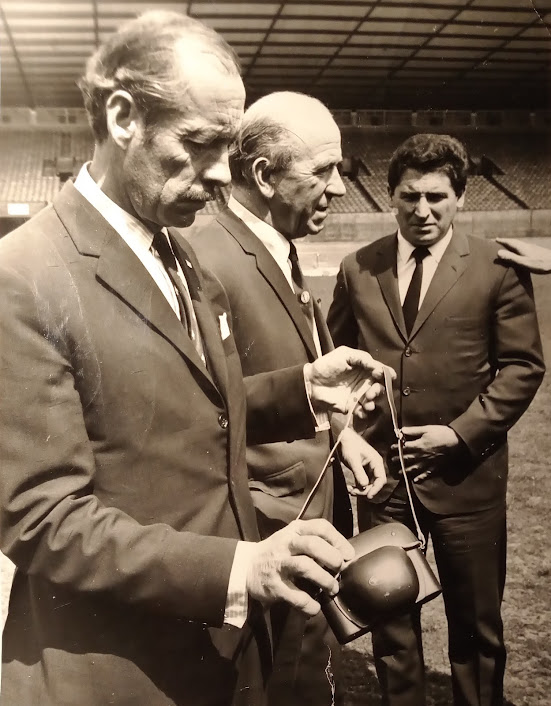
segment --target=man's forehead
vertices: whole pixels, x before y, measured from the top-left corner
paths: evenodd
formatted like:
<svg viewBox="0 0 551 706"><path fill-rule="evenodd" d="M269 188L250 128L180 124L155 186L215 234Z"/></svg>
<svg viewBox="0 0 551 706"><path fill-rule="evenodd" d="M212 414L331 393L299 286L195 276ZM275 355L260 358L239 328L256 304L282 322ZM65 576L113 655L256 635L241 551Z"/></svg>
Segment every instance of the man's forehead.
<svg viewBox="0 0 551 706"><path fill-rule="evenodd" d="M422 172L412 169L407 169L402 175L398 187L403 190L414 192L434 192L452 189L451 182L448 175L441 171Z"/></svg>

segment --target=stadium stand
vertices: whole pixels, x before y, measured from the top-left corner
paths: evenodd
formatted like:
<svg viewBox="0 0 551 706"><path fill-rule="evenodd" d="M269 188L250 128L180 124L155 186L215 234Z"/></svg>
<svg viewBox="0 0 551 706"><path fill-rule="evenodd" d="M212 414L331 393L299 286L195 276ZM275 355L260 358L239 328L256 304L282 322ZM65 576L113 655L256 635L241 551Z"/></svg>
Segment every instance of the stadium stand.
<svg viewBox="0 0 551 706"><path fill-rule="evenodd" d="M515 129L497 128L493 130L465 125L467 113L458 111L457 116L446 114L446 124L442 127L437 111L431 118L433 124L422 114L415 115L416 126L412 126L412 112L407 119L405 111L362 111L358 114L348 111L340 111L336 116L341 126L346 167L343 176L347 191L345 196L332 202L332 212L336 214L388 213L390 209L386 183L389 158L393 151L407 136L420 131L445 131L457 134L467 145L472 159L473 173L469 181L464 211L502 211L551 209L551 134L543 123L540 127L532 125L523 130L520 124ZM67 114L46 115L50 122L55 117L67 127L49 128L19 120L24 114L15 116L18 120L1 126L0 135L0 202L5 217L6 204L30 203L39 206L51 201L64 179L75 175L80 167L92 155L93 139L78 117L70 125ZM224 189L201 212L206 215L214 215L228 198L230 189ZM358 123L370 123L370 127L361 127ZM455 123L457 130L450 129Z"/></svg>

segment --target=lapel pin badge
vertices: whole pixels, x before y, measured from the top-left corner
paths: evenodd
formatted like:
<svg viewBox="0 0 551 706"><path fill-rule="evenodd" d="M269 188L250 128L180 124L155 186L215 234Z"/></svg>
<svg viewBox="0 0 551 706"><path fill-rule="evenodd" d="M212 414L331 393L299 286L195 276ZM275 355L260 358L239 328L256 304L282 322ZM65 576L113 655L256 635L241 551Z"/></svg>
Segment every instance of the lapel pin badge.
<svg viewBox="0 0 551 706"><path fill-rule="evenodd" d="M310 293L307 291L302 291L300 295L300 299L301 303L306 304L310 303Z"/></svg>

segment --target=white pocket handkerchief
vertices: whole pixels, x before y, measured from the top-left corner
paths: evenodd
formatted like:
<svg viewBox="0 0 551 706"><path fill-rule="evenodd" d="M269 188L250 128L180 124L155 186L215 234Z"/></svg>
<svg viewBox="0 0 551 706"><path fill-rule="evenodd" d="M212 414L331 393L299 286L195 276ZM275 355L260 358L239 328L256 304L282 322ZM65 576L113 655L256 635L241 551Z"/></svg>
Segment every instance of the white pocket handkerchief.
<svg viewBox="0 0 551 706"><path fill-rule="evenodd" d="M219 319L220 331L222 340L224 340L230 336L230 331L227 318L227 313L225 312L221 315L219 315Z"/></svg>

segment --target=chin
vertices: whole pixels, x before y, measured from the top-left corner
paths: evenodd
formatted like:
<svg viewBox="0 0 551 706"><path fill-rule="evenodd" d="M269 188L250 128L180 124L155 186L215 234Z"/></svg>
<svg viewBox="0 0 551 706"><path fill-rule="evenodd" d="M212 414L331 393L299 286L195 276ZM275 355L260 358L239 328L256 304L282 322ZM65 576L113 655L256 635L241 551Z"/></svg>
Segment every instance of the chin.
<svg viewBox="0 0 551 706"><path fill-rule="evenodd" d="M308 227L308 234L312 235L315 234L319 233L324 227L324 222L320 222L322 223L310 223Z"/></svg>
<svg viewBox="0 0 551 706"><path fill-rule="evenodd" d="M180 214L175 214L170 220L169 227L184 228L191 226L195 220L196 215L193 211L192 213Z"/></svg>

